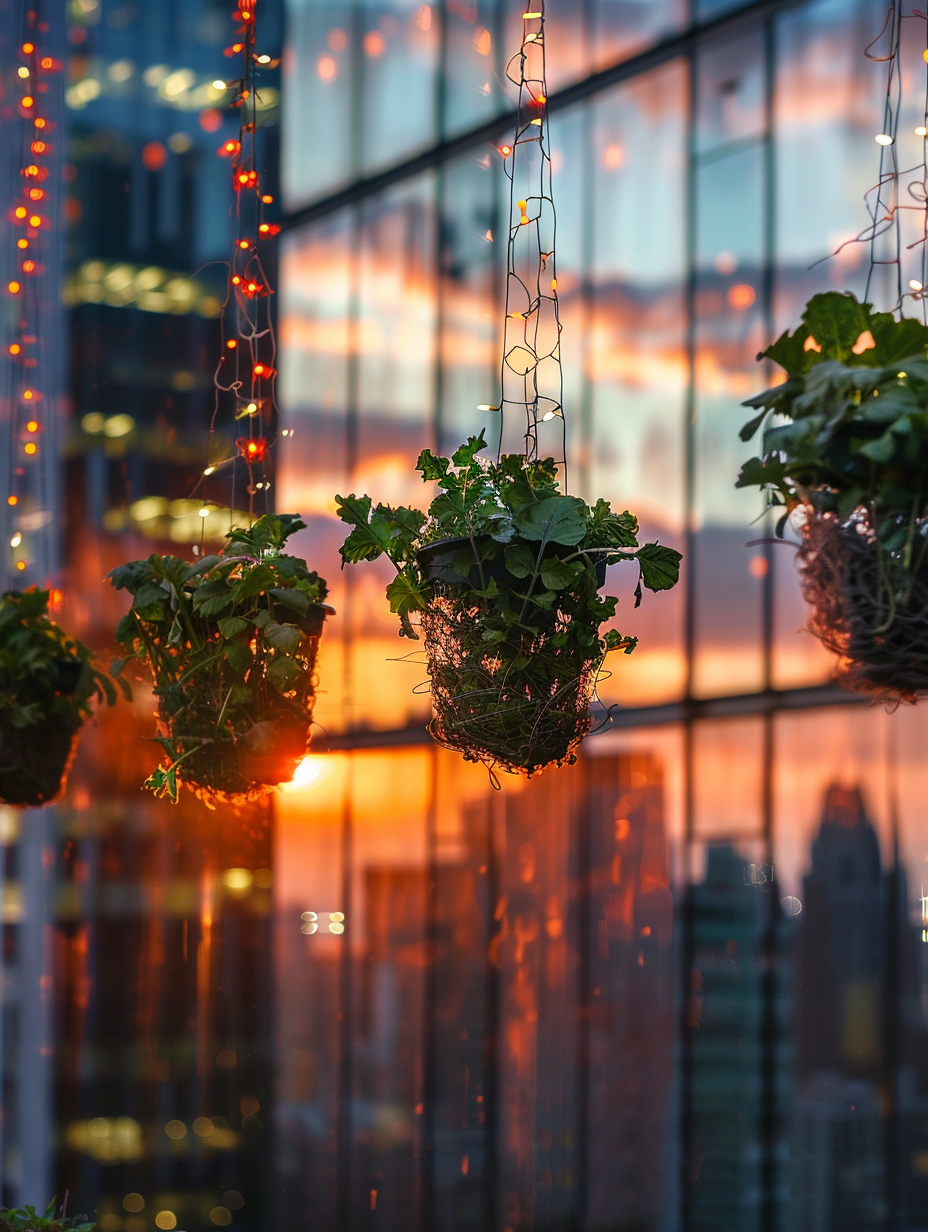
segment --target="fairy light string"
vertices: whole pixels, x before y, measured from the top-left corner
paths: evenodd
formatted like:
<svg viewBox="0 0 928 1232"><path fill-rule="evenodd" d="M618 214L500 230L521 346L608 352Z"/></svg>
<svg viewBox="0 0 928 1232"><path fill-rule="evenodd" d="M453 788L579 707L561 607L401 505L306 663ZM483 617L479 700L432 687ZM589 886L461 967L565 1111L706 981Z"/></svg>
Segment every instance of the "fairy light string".
<svg viewBox="0 0 928 1232"><path fill-rule="evenodd" d="M44 450L53 446L50 417L54 414L54 347L47 322L48 308L57 303L54 275L55 194L53 190L57 134L53 116L52 79L61 72L62 62L49 53L48 25L36 4L23 14L22 34L14 60L15 72L12 100L18 117L18 134L12 141L18 173L8 212L11 251L4 291L7 299L5 352L8 366L9 416L9 479L7 492L9 540L8 573L17 578L34 565L48 569L49 561L39 549L39 536L51 522L48 465Z"/></svg>
<svg viewBox="0 0 928 1232"><path fill-rule="evenodd" d="M899 154L900 122L903 112L904 77L902 59L906 44L902 22L909 20L920 21L924 27L922 59L928 64L928 14L915 8L908 14L894 0L888 7L881 30L863 52L868 60L886 66L880 131L873 136L879 148L878 180L863 196L869 223L857 234L837 247L834 257L850 244L862 243L869 247L869 262L864 299L869 301L875 272L879 268L891 269L895 281L893 311L902 313L906 299L916 301L924 321L928 324L928 75L926 71L921 122L914 127L914 135L919 139L921 158L911 166L901 167ZM918 225L910 229L904 219L911 213L919 215ZM904 243L913 230L916 238Z"/></svg>
<svg viewBox="0 0 928 1232"><path fill-rule="evenodd" d="M480 409L500 411L500 453L506 446L506 412L517 412L523 421L522 452L528 461L539 457L539 432L556 431L558 449L544 448L562 466L566 490L566 426L564 416L556 255L557 221L552 189L552 166L547 99L544 1L523 8L521 45L507 65L506 75L518 88L517 122L514 140L499 147L509 185L509 226L507 244L507 264L499 406Z"/></svg>
<svg viewBox="0 0 928 1232"><path fill-rule="evenodd" d="M231 92L230 106L240 110L239 138L224 141L216 153L229 162L233 197L230 212L231 250L226 294L220 318L221 352L214 374L215 400L208 442L207 463L199 484L211 485L211 477L228 468L231 475L230 517L234 517L237 462L243 463L246 471L249 521L255 520L256 503L268 510L270 485L266 462L276 424L277 351L270 300L274 292L262 256L268 243L281 231L279 225L266 221L265 214L274 197L264 191L258 166L257 121L260 70L277 62L256 50L256 0L240 0L232 19L236 25L236 41L224 52L228 57L241 56L241 76L222 84ZM229 418L235 433L235 454L216 457L217 424ZM212 503L205 499L200 511L205 523Z"/></svg>

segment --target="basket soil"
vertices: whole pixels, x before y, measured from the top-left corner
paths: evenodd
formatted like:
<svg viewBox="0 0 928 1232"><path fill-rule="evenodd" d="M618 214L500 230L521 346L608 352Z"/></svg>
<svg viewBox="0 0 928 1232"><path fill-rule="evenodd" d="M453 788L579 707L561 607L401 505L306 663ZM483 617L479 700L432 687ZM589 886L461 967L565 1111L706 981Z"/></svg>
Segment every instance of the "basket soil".
<svg viewBox="0 0 928 1232"><path fill-rule="evenodd" d="M885 580L878 549L871 537L857 530L856 524L843 525L833 516L809 510L798 555L803 596L810 605L809 630L839 657L838 679L846 689L871 695L891 704L916 702L918 695L928 689L928 566L922 564L905 601L892 603Z"/></svg>

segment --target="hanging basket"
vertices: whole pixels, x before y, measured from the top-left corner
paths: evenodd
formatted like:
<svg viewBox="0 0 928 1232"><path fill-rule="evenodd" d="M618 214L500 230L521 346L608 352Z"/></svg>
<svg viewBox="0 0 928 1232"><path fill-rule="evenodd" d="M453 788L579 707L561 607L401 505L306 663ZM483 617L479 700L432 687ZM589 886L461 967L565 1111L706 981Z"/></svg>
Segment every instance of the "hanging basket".
<svg viewBox="0 0 928 1232"><path fill-rule="evenodd" d="M93 699L114 704L117 695L112 680L95 668L90 650L48 618L48 591L32 590L5 593L0 600L0 803L22 807L40 807L54 802L63 791L83 723L91 716Z"/></svg>
<svg viewBox="0 0 928 1232"><path fill-rule="evenodd" d="M0 800L7 805L23 807L41 807L55 802L63 792L76 749L82 723L69 727L54 721L44 721L26 730L18 729L5 722L0 722Z"/></svg>
<svg viewBox="0 0 928 1232"><path fill-rule="evenodd" d="M222 553L190 564L168 555L128 563L110 573L112 584L133 594L133 605L118 627L116 638L130 657L143 661L150 671L157 700L158 740L167 757L145 784L149 788L176 801L181 784L209 803L241 804L260 797L291 778L308 748L315 696L317 651L325 617L333 611L323 603L327 584L300 559L282 551L288 537L306 525L295 515L265 515L246 530L232 530Z"/></svg>
<svg viewBox="0 0 928 1232"><path fill-rule="evenodd" d="M486 540L477 542L477 555L469 538L453 538L434 542L418 552L417 560L424 578L430 583L433 597L419 617L425 643L434 712L429 731L440 745L463 755L465 760L479 761L528 778L547 766L575 763L577 747L591 728L590 708L605 653L590 656L588 646L598 643L598 622L587 622L587 638L578 638L580 622L563 611L572 597L568 592L534 635L515 629L505 641L488 645L484 637L488 612L494 599L478 598L474 591L494 581L501 592L526 589L526 582L509 573L502 556L485 560ZM606 566L602 561L595 568L598 586L604 585ZM475 563L467 568L468 553Z"/></svg>
<svg viewBox="0 0 928 1232"><path fill-rule="evenodd" d="M63 792L76 749L83 720L79 714L43 719L34 725L24 728L14 726L7 711L0 718L0 800L7 805L23 807L40 807L55 802ZM84 665L79 658L63 658L53 662L55 692L61 700L74 696Z"/></svg>
<svg viewBox="0 0 928 1232"><path fill-rule="evenodd" d="M290 780L309 746L315 696L318 647L325 617L332 609L318 604L293 626L300 630L299 644L289 657L298 669L284 693L268 679L268 670L276 655L256 626L251 630L254 660L243 685L242 676L225 660L217 662L215 670L204 677L193 676L180 687L158 688L158 736L174 764L179 763L176 778L206 802L240 805L262 797L279 784ZM224 721L223 702L237 688L248 689L247 699L239 701L239 709L247 710L249 722L242 729ZM273 614L279 628L287 622L287 612L277 607ZM222 635L217 626L207 637L217 644Z"/></svg>
<svg viewBox="0 0 928 1232"><path fill-rule="evenodd" d="M838 681L849 690L870 694L887 703L916 702L919 693L928 690L928 567L922 566L903 600L893 598L885 574L885 559L866 521L858 518L843 523L834 513L820 513L808 506L798 557L803 596L810 606L809 629L830 651L839 656Z"/></svg>

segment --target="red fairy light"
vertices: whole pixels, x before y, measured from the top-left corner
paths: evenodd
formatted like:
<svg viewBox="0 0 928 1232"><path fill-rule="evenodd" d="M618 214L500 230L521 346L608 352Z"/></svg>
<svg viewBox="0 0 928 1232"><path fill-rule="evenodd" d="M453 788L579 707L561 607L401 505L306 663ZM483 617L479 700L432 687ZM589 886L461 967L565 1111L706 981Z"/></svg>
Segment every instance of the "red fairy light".
<svg viewBox="0 0 928 1232"><path fill-rule="evenodd" d="M239 170L234 174L233 181L235 188L239 191L244 188L251 189L257 187L258 181L257 172L253 170L249 171Z"/></svg>
<svg viewBox="0 0 928 1232"><path fill-rule="evenodd" d="M259 233L265 237L272 237L277 235L281 231L280 225L263 223L259 227Z"/></svg>
<svg viewBox="0 0 928 1232"><path fill-rule="evenodd" d="M238 438L235 442L241 456L247 463L252 464L263 462L268 443L266 438L262 437L255 438Z"/></svg>
<svg viewBox="0 0 928 1232"><path fill-rule="evenodd" d="M235 157L241 152L241 142L234 139L230 139L223 143L219 148L217 152L222 157Z"/></svg>
<svg viewBox="0 0 928 1232"><path fill-rule="evenodd" d="M269 365L259 362L254 364L253 371L254 377L258 379L269 379L275 376L277 370Z"/></svg>

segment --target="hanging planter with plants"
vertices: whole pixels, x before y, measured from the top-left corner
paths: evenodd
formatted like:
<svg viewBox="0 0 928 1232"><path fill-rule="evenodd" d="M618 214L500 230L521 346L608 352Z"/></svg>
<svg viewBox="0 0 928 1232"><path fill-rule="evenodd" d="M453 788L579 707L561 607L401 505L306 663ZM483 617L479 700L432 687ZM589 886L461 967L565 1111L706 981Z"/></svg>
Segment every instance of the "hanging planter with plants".
<svg viewBox="0 0 928 1232"><path fill-rule="evenodd" d="M110 677L94 666L92 652L48 617L48 590L9 591L0 597L0 801L10 806L37 807L52 803L62 792L83 723L92 716L93 702L115 704L118 695ZM126 697L132 697L125 682L120 682Z"/></svg>
<svg viewBox="0 0 928 1232"><path fill-rule="evenodd" d="M628 512L615 514L604 499L591 508L579 497L560 494L553 460L527 462L521 455L503 455L496 464L478 454L485 445L483 434L470 440L449 459L424 450L416 466L423 478L440 487L428 510L372 505L370 497L337 497L340 517L353 527L341 550L344 562L369 561L386 554L398 572L386 590L393 611L400 617L400 635L418 638L411 618L416 616L424 638L434 713L430 730L437 743L496 769L530 776L547 766L574 762L577 747L591 728L590 708L606 651L633 651L638 640L600 627L615 614L617 599L599 595L608 563L636 561L639 571L636 606L643 586L654 591L670 588L678 579L680 553L659 543L637 544L638 521Z"/></svg>
<svg viewBox="0 0 928 1232"><path fill-rule="evenodd" d="M172 556L156 555L118 567L109 576L113 586L130 591L133 606L117 628L116 639L128 654L113 666L118 674L130 657L147 663L158 704L158 741L167 757L144 785L176 802L182 783L207 802L242 803L265 794L278 784L289 780L308 748L314 698L316 657L324 619L333 610L325 605L326 583L299 558L283 552L288 537L306 525L297 516L266 514L246 529L231 530L224 551L191 564Z"/></svg>
<svg viewBox="0 0 928 1232"><path fill-rule="evenodd" d="M830 292L814 296L806 306L799 328L783 335L763 354L785 370L786 380L745 404L760 411L741 431L745 441L763 427L762 452L743 465L738 487L760 486L783 511L776 532L782 536L788 517L795 513L802 539L798 552L802 591L810 607L809 628L839 659L839 680L847 687L891 702L912 701L928 686L928 410L928 328L919 321L876 311L848 294Z"/></svg>
<svg viewBox="0 0 928 1232"><path fill-rule="evenodd" d="M398 571L386 590L404 636L418 637L411 618L416 617L424 638L434 714L430 729L437 742L489 767L529 776L548 766L574 762L578 746L591 727L590 709L605 653L613 648L633 652L637 640L600 627L615 614L617 599L599 596L608 564L631 559L639 565L636 605L643 588L666 590L678 580L680 553L656 542L638 546L638 521L628 511L617 515L602 498L593 507L566 492L566 448L549 129L545 58L545 6L542 2L523 14L522 42L506 74L519 90L514 142L498 147L510 185L510 215L499 405L477 408L498 414L500 448L495 462L478 453L486 444L484 434L471 438L448 459L424 450L416 466L422 476L440 487L427 512L372 504L370 497L337 497L339 516L353 528L342 548L343 564L388 556ZM520 453L502 451L512 410L524 417ZM560 460L542 455L540 442L547 434L557 441Z"/></svg>

